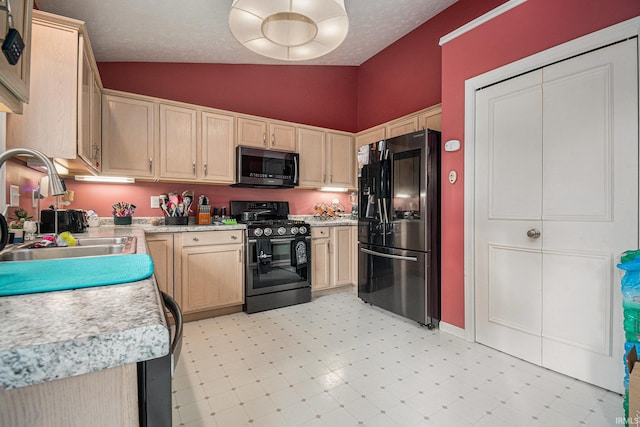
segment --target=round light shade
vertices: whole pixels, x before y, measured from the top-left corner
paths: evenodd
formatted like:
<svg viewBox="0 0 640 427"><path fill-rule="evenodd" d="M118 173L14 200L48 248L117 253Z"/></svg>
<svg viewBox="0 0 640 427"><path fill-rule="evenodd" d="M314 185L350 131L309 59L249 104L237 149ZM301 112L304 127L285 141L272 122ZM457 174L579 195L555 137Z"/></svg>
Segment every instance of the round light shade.
<svg viewBox="0 0 640 427"><path fill-rule="evenodd" d="M264 56L281 60L298 61L316 58L331 52L343 42L348 32L349 23L343 0L234 0L229 17L229 23L232 34L244 45L251 50Z"/></svg>

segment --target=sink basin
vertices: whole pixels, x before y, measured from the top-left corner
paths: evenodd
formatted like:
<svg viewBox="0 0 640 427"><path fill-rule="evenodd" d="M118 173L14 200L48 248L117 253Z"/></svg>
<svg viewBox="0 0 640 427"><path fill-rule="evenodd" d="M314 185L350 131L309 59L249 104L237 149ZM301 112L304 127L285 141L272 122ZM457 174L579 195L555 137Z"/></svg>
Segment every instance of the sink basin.
<svg viewBox="0 0 640 427"><path fill-rule="evenodd" d="M114 237L112 238L77 238L77 246L36 248L31 244L24 246L13 247L0 253L0 261L24 261L82 257L101 256L136 253L136 249L137 237Z"/></svg>

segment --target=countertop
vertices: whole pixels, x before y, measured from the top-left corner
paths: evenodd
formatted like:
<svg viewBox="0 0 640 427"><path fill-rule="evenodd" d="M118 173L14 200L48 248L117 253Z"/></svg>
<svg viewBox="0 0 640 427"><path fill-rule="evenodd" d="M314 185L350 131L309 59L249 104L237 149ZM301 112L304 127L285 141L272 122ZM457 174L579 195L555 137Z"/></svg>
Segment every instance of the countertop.
<svg viewBox="0 0 640 427"><path fill-rule="evenodd" d="M170 339L159 292L153 276L147 279L131 283L82 289L4 297L0 299L0 389L11 389L97 371L122 365L157 358L168 354ZM143 227L118 226L91 228L81 235L88 237L137 236L137 253L147 253Z"/></svg>

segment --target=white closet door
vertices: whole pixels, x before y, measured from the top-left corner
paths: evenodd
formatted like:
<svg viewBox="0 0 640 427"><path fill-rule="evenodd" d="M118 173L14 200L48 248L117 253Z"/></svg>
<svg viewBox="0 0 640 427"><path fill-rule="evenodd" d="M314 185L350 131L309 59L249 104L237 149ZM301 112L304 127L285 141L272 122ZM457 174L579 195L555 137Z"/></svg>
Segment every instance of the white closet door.
<svg viewBox="0 0 640 427"><path fill-rule="evenodd" d="M542 159L542 72L538 71L521 76L479 91L476 95L476 213L475 217L476 301L476 340L490 346L536 364L541 364L541 241L527 238L527 229L541 229Z"/></svg>
<svg viewBox="0 0 640 427"><path fill-rule="evenodd" d="M636 40L630 40L544 68L543 83L543 240L542 365L611 390L622 390L624 342L619 278L615 271L616 256L627 249L638 248L638 117Z"/></svg>
<svg viewBox="0 0 640 427"><path fill-rule="evenodd" d="M479 91L476 95L476 199L475 226L476 340L532 362L614 391L622 391L623 363L622 307L615 259L623 250L638 247L638 146L637 49L636 40L630 40L558 63Z"/></svg>

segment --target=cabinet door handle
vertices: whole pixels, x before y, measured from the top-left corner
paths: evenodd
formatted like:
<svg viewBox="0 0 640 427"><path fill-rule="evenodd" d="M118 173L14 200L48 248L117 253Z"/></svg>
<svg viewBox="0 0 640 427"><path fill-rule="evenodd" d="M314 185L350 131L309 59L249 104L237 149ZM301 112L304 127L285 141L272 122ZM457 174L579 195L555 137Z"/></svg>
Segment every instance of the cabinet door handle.
<svg viewBox="0 0 640 427"><path fill-rule="evenodd" d="M240 249L238 251L239 257L238 257L240 265L241 264L243 263L242 254L242 249Z"/></svg>
<svg viewBox="0 0 640 427"><path fill-rule="evenodd" d="M263 132L263 145L267 146L265 145L267 145L266 141L267 135L266 137L266 133Z"/></svg>
<svg viewBox="0 0 640 427"><path fill-rule="evenodd" d="M196 176L196 163L194 160L192 163L192 169L194 177Z"/></svg>
<svg viewBox="0 0 640 427"><path fill-rule="evenodd" d="M207 162L204 162L203 168L204 170L204 176L207 176L208 172L207 171Z"/></svg>
<svg viewBox="0 0 640 427"><path fill-rule="evenodd" d="M152 158L149 158L149 170L150 174L152 171L153 165L152 161L153 162Z"/></svg>
<svg viewBox="0 0 640 427"><path fill-rule="evenodd" d="M274 146L275 144L275 134L272 134L272 138L271 145Z"/></svg>
<svg viewBox="0 0 640 427"><path fill-rule="evenodd" d="M194 242L198 242L200 240L196 237L192 237L194 238L192 239Z"/></svg>
<svg viewBox="0 0 640 427"><path fill-rule="evenodd" d="M232 235L231 238L231 239L236 240L237 240L238 237L236 235Z"/></svg>

